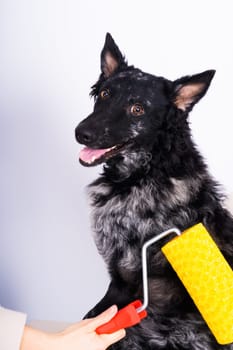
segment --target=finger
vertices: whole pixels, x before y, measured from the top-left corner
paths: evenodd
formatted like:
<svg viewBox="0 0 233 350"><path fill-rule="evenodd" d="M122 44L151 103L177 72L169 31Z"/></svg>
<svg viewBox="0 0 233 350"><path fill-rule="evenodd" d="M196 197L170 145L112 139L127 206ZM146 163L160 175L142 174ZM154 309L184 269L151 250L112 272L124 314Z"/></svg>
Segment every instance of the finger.
<svg viewBox="0 0 233 350"><path fill-rule="evenodd" d="M92 319L91 320L89 324L90 328L93 330L94 330L98 327L106 323L112 319L116 314L118 310L117 306L115 305L112 306L96 317Z"/></svg>
<svg viewBox="0 0 233 350"><path fill-rule="evenodd" d="M120 340L125 337L126 333L127 332L123 329L122 329L118 331L110 334L104 334L100 335L107 347L116 342Z"/></svg>

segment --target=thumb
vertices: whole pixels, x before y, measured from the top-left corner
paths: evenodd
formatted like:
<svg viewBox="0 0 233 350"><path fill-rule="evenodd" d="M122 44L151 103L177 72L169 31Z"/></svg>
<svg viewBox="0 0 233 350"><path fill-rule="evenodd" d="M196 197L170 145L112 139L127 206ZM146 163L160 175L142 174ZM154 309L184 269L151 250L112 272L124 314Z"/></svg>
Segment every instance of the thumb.
<svg viewBox="0 0 233 350"><path fill-rule="evenodd" d="M93 331L94 330L100 326L106 323L112 319L116 314L118 310L117 306L115 305L114 305L109 308L96 317L92 319L93 320L89 323L89 327L90 325Z"/></svg>

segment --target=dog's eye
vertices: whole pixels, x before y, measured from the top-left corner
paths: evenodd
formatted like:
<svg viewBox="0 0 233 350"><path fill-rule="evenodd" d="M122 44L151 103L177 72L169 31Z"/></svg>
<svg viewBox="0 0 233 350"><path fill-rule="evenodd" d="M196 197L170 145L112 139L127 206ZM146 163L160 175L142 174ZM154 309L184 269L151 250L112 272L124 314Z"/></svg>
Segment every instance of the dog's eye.
<svg viewBox="0 0 233 350"><path fill-rule="evenodd" d="M145 111L144 112L144 107L140 104L136 103L138 104L134 104L131 108L131 113L135 116L139 116L143 115Z"/></svg>
<svg viewBox="0 0 233 350"><path fill-rule="evenodd" d="M105 89L101 91L100 94L101 99L107 99L110 95L110 93L108 89Z"/></svg>

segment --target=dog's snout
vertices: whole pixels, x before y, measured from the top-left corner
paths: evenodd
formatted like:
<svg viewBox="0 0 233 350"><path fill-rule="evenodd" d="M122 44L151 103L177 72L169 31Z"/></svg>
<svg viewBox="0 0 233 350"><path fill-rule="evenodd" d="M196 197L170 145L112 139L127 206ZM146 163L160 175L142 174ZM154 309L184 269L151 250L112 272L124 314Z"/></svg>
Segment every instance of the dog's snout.
<svg viewBox="0 0 233 350"><path fill-rule="evenodd" d="M82 127L80 124L75 130L75 136L77 141L82 144L90 144L93 140L94 136L92 132L86 128Z"/></svg>

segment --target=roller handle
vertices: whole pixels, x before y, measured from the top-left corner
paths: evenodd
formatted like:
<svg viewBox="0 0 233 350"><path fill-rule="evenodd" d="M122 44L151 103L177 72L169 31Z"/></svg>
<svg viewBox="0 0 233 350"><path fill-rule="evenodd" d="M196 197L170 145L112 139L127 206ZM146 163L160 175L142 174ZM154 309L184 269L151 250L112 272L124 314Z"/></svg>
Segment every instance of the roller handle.
<svg viewBox="0 0 233 350"><path fill-rule="evenodd" d="M142 304L140 300L136 300L118 311L116 315L108 322L103 325L102 325L96 329L96 333L99 334L109 334L117 331L124 328L128 328L137 324L140 323L141 320L147 316L147 314L146 310L145 310L138 312L137 309L142 306Z"/></svg>

